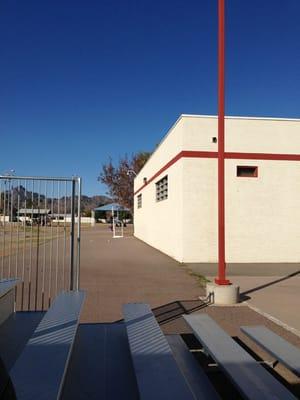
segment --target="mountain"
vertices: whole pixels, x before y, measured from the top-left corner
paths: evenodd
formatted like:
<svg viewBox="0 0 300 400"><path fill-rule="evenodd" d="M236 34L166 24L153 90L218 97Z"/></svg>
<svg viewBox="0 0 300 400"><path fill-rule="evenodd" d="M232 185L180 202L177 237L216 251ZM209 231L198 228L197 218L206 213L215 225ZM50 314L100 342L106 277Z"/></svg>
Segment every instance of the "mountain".
<svg viewBox="0 0 300 400"><path fill-rule="evenodd" d="M108 197L103 195L99 195L90 197L83 195L81 197L81 208L83 212L87 212L90 211L95 208L106 204L112 203L112 199Z"/></svg>
<svg viewBox="0 0 300 400"><path fill-rule="evenodd" d="M62 196L58 197L54 190L48 189L48 193L40 193L28 190L29 189L21 185L20 186L14 187L1 193L0 202L0 212L2 213L5 206L6 214L8 209L11 209L11 203L15 211L22 208L48 208L53 213L69 214L71 211L71 196ZM81 199L81 210L82 214L89 214L92 209L113 202L108 196L99 195L90 197L82 194ZM75 196L75 210L77 207L77 196Z"/></svg>

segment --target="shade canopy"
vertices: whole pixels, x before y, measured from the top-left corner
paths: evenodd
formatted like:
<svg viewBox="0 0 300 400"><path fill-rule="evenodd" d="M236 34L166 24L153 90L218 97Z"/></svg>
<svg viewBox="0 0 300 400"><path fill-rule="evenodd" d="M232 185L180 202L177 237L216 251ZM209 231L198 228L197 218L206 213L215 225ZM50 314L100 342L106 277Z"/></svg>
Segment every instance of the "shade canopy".
<svg viewBox="0 0 300 400"><path fill-rule="evenodd" d="M117 203L111 203L100 207L94 208L94 211L112 211L112 208L115 211L128 211L130 210L126 208Z"/></svg>

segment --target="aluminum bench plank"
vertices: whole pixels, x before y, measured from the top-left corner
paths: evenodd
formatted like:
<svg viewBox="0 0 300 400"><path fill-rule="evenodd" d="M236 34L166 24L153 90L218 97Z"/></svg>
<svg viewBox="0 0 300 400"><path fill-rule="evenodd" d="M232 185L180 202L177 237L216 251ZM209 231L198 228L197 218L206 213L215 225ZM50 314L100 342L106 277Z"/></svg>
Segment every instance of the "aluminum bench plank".
<svg viewBox="0 0 300 400"><path fill-rule="evenodd" d="M59 399L63 384L64 379L76 334L80 314L85 296L84 292L80 291L73 291L71 292L63 292L58 295L40 323L10 372L11 379L15 389L18 400L50 400Z"/></svg>
<svg viewBox="0 0 300 400"><path fill-rule="evenodd" d="M2 297L15 287L20 281L19 279L6 279L4 280L0 280L0 298Z"/></svg>
<svg viewBox="0 0 300 400"><path fill-rule="evenodd" d="M2 279L4 280L0 280L0 325L6 321L15 311L15 293L16 287L19 282L19 279Z"/></svg>
<svg viewBox="0 0 300 400"><path fill-rule="evenodd" d="M269 353L289 369L295 374L300 377L300 349L297 347L291 344L264 326L244 326L239 329L245 334L264 349L265 351Z"/></svg>
<svg viewBox="0 0 300 400"><path fill-rule="evenodd" d="M192 329L195 335L209 355L214 359L236 387L245 398L251 400L295 400L296 398L293 394L278 381L263 367L258 363L243 349L222 329L218 326L216 322L206 314L198 314L196 315L184 315L184 319Z"/></svg>
<svg viewBox="0 0 300 400"><path fill-rule="evenodd" d="M149 306L143 303L135 303L133 304L125 304L123 307L123 314L125 322L130 350L141 400L164 400L168 399L177 400L183 400L198 399L193 394L180 370L176 363L169 345L158 324Z"/></svg>
<svg viewBox="0 0 300 400"><path fill-rule="evenodd" d="M190 352L184 341L180 335L166 335L166 338L171 348L174 357L182 373L185 377L197 399L221 400L209 379L201 367L198 363L195 358Z"/></svg>

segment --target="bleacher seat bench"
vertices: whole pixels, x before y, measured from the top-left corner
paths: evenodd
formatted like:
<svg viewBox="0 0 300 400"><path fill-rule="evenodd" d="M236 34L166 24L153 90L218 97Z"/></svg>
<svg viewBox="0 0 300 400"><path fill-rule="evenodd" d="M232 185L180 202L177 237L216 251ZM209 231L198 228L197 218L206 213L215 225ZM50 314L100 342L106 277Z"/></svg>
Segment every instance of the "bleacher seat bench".
<svg viewBox="0 0 300 400"><path fill-rule="evenodd" d="M257 362L241 347L222 329L218 325L211 317L206 314L196 314L192 315L184 315L184 319L191 328L194 334L202 345L205 350L215 361L245 399L254 400L296 400L295 396L274 377L261 365Z"/></svg>
<svg viewBox="0 0 300 400"><path fill-rule="evenodd" d="M20 280L18 279L12 278L14 279L6 279L0 280L0 324L2 324L10 315L14 313L15 309L15 289Z"/></svg>
<svg viewBox="0 0 300 400"><path fill-rule="evenodd" d="M296 375L300 378L300 349L293 345L264 326L241 326L241 331L250 338L278 361L284 365Z"/></svg>
<svg viewBox="0 0 300 400"><path fill-rule="evenodd" d="M175 400L208 399L205 388L201 391L195 393L190 383L182 373L174 358L173 353L152 312L148 304L140 303L134 303L123 305L123 314L126 327L131 355L136 376L138 388L141 400L163 400L170 399ZM208 386L209 382L205 379L202 387ZM198 378L201 385L201 373ZM211 387L210 393L213 393L213 388ZM211 399L218 398L216 396Z"/></svg>
<svg viewBox="0 0 300 400"><path fill-rule="evenodd" d="M38 326L11 370L10 375L16 394L18 400L54 400L59 399L62 389L67 368L71 354L79 321L80 314L85 297L85 293L81 291L72 291L68 292L63 292L57 296Z"/></svg>
<svg viewBox="0 0 300 400"><path fill-rule="evenodd" d="M177 364L192 390L195 395L195 398L199 399L220 400L220 398L213 386L208 377L195 358L188 348L184 341L180 335L172 334L174 335L166 335L166 338L171 348L172 352Z"/></svg>

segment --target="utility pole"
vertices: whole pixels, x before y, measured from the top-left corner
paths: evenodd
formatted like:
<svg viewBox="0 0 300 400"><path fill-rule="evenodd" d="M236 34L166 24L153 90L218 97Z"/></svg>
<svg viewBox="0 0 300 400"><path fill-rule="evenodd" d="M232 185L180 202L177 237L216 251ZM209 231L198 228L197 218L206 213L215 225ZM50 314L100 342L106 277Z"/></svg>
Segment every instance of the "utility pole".
<svg viewBox="0 0 300 400"><path fill-rule="evenodd" d="M229 285L230 281L226 277L225 248L225 170L225 159L224 155L225 151L225 0L218 0L218 277L215 279L215 283L219 285Z"/></svg>

